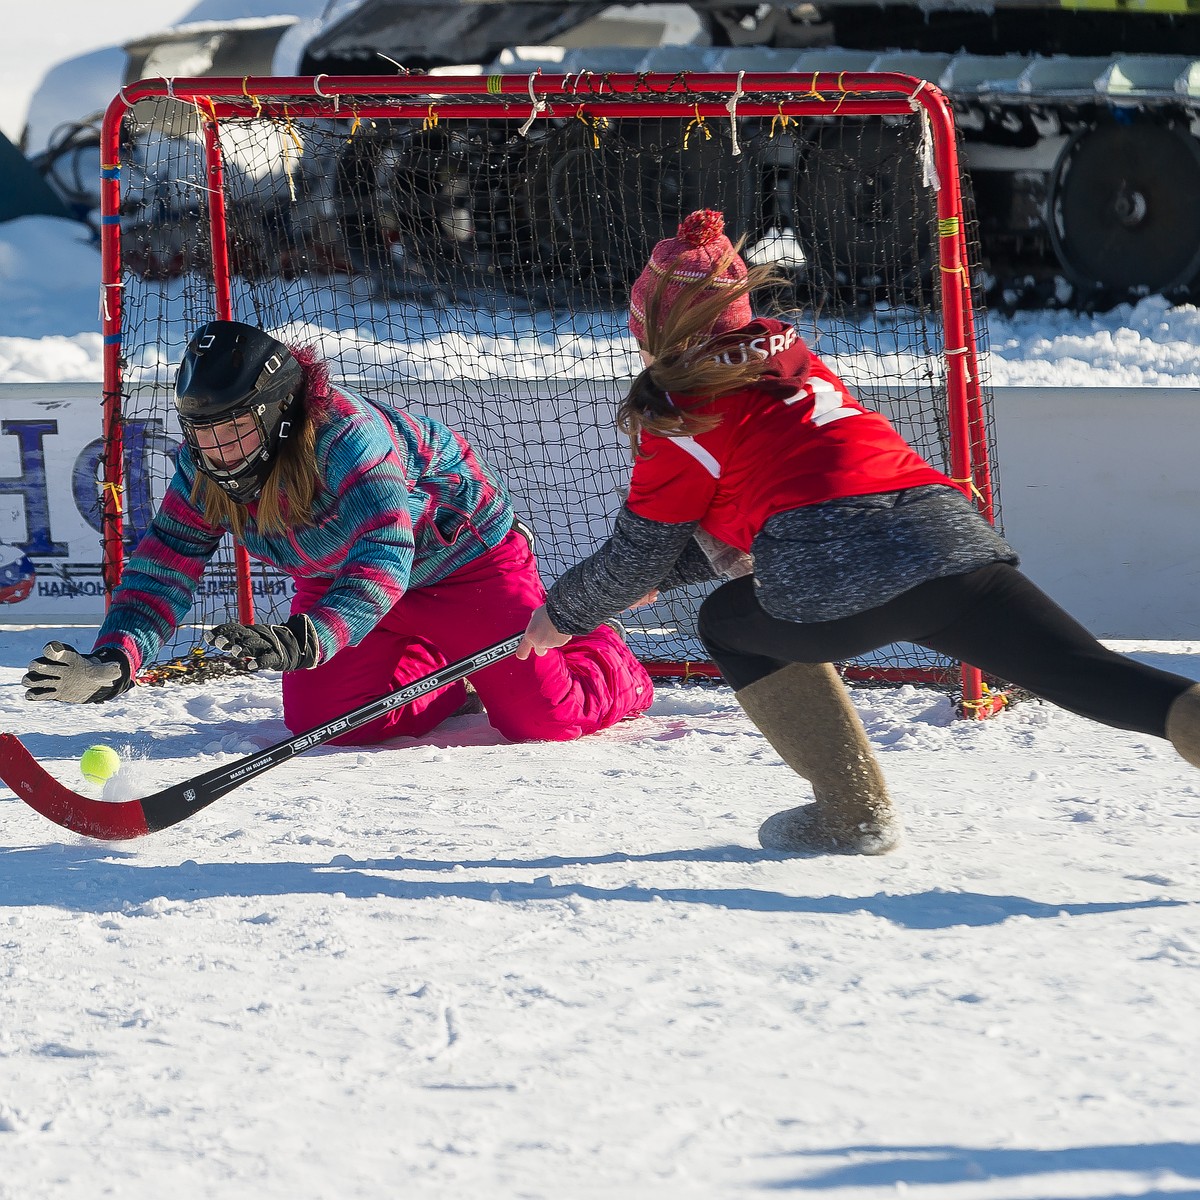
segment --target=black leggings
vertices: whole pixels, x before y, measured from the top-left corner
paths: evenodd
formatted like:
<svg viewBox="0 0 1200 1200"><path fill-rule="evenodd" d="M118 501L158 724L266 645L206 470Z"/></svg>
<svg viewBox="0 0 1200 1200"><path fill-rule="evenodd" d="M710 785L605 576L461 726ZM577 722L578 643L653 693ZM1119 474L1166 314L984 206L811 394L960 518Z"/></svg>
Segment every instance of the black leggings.
<svg viewBox="0 0 1200 1200"><path fill-rule="evenodd" d="M738 690L792 662L841 662L895 642L912 642L978 667L988 675L1013 683L1066 709L1114 727L1165 738L1166 714L1172 702L1196 681L1142 664L1109 650L1014 567L999 562L966 574L929 581L865 612L828 622L798 623L772 617L760 607L750 575L727 583L712 592L700 608L698 633L728 684Z"/></svg>

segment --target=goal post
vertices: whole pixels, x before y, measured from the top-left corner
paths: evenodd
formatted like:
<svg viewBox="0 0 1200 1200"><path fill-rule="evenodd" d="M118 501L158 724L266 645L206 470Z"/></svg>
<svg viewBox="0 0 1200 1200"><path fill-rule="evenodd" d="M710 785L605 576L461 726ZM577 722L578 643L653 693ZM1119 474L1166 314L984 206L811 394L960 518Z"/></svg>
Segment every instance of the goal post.
<svg viewBox="0 0 1200 1200"><path fill-rule="evenodd" d="M606 537L629 468L628 451L612 426L615 407L639 364L624 322L628 289L654 246L694 207L721 208L748 261L777 263L788 283L756 306L784 315L867 403L884 411L927 459L971 490L984 516L995 519L990 398L980 371L982 329L975 312L978 251L967 220L951 108L936 86L896 74L592 74L436 75L157 79L130 84L109 104L102 130L102 297L105 450L97 486L106 588L111 591L172 466L160 446L177 432L169 390L187 338L206 319L231 318L261 326L287 342L317 345L336 379L381 401L421 409L459 429L496 465L535 535L544 575L550 580ZM288 583L248 561L241 547L221 547L197 595L196 627L229 618L275 620L287 615ZM686 589L632 615L630 642L657 675L705 673L693 622L701 591ZM894 646L844 668L851 678L957 685L970 715L986 714L990 697L977 670ZM185 654L194 632L186 629L166 653ZM132 448L158 456L130 470Z"/></svg>

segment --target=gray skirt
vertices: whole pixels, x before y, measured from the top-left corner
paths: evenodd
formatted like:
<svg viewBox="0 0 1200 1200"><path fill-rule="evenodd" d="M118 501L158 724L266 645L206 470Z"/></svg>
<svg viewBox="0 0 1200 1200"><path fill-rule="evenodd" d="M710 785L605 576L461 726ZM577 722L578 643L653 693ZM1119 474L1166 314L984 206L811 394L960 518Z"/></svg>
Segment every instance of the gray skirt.
<svg viewBox="0 0 1200 1200"><path fill-rule="evenodd" d="M995 562L1018 563L1018 555L958 490L940 484L848 498L786 511L769 518L752 547L758 599L766 612L777 618L804 623L835 620L871 609L918 585L936 578L966 573Z"/></svg>

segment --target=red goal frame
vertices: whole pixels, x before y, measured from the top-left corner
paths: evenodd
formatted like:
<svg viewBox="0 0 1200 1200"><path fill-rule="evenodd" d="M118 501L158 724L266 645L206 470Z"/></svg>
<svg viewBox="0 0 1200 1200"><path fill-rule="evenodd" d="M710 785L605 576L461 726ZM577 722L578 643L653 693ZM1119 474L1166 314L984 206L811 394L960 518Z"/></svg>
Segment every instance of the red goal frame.
<svg viewBox="0 0 1200 1200"><path fill-rule="evenodd" d="M902 74L857 72L796 74L707 73L594 75L588 72L574 75L416 75L145 79L127 86L107 106L101 133L101 214L104 450L101 507L104 583L109 594L121 577L124 561L122 496L124 485L122 317L121 164L122 122L138 101L167 98L194 106L203 127L217 319L232 318L220 123L229 117L338 117L342 97L351 97L356 118L548 120L567 116L585 119L667 117L717 123L743 117L793 118L825 116L917 117L925 123L933 168L937 174L935 255L941 285L950 470L955 482L969 489L985 519L994 520L993 484L979 366L955 128L948 100L936 86ZM978 669L962 665L963 712L976 717L989 715L1003 703L985 687ZM237 612L243 622L255 618L247 555L237 546ZM923 682L921 669L880 667L847 675L898 683ZM679 676L714 674L710 663L652 664L655 674ZM793 97L782 102L764 97L782 93Z"/></svg>

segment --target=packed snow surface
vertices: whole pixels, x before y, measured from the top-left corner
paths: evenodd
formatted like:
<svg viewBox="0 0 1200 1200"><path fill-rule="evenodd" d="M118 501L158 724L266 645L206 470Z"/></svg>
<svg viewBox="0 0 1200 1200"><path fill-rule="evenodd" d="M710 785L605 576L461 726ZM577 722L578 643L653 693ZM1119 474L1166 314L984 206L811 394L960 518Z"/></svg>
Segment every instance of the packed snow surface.
<svg viewBox="0 0 1200 1200"><path fill-rule="evenodd" d="M884 858L789 858L756 848L756 824L806 795L721 687L663 686L649 714L573 744L506 745L480 715L453 719L432 736L363 750L322 748L280 766L176 827L133 843L106 845L71 836L1 793L0 1197L211 1195L231 1197L726 1197L798 1191L840 1197L1008 1198L1198 1195L1196 1010L1200 997L1200 777L1161 741L1108 730L1049 706L1027 702L981 725L955 719L947 699L914 687L853 693L909 828L905 847ZM77 757L96 741L115 747L125 762L105 796L136 797L284 739L277 675L138 691L103 707L45 708L24 702L18 677L48 636L86 642L87 630L5 629L0 718L59 779L89 795ZM1200 646L1142 645L1147 661L1200 675Z"/></svg>

